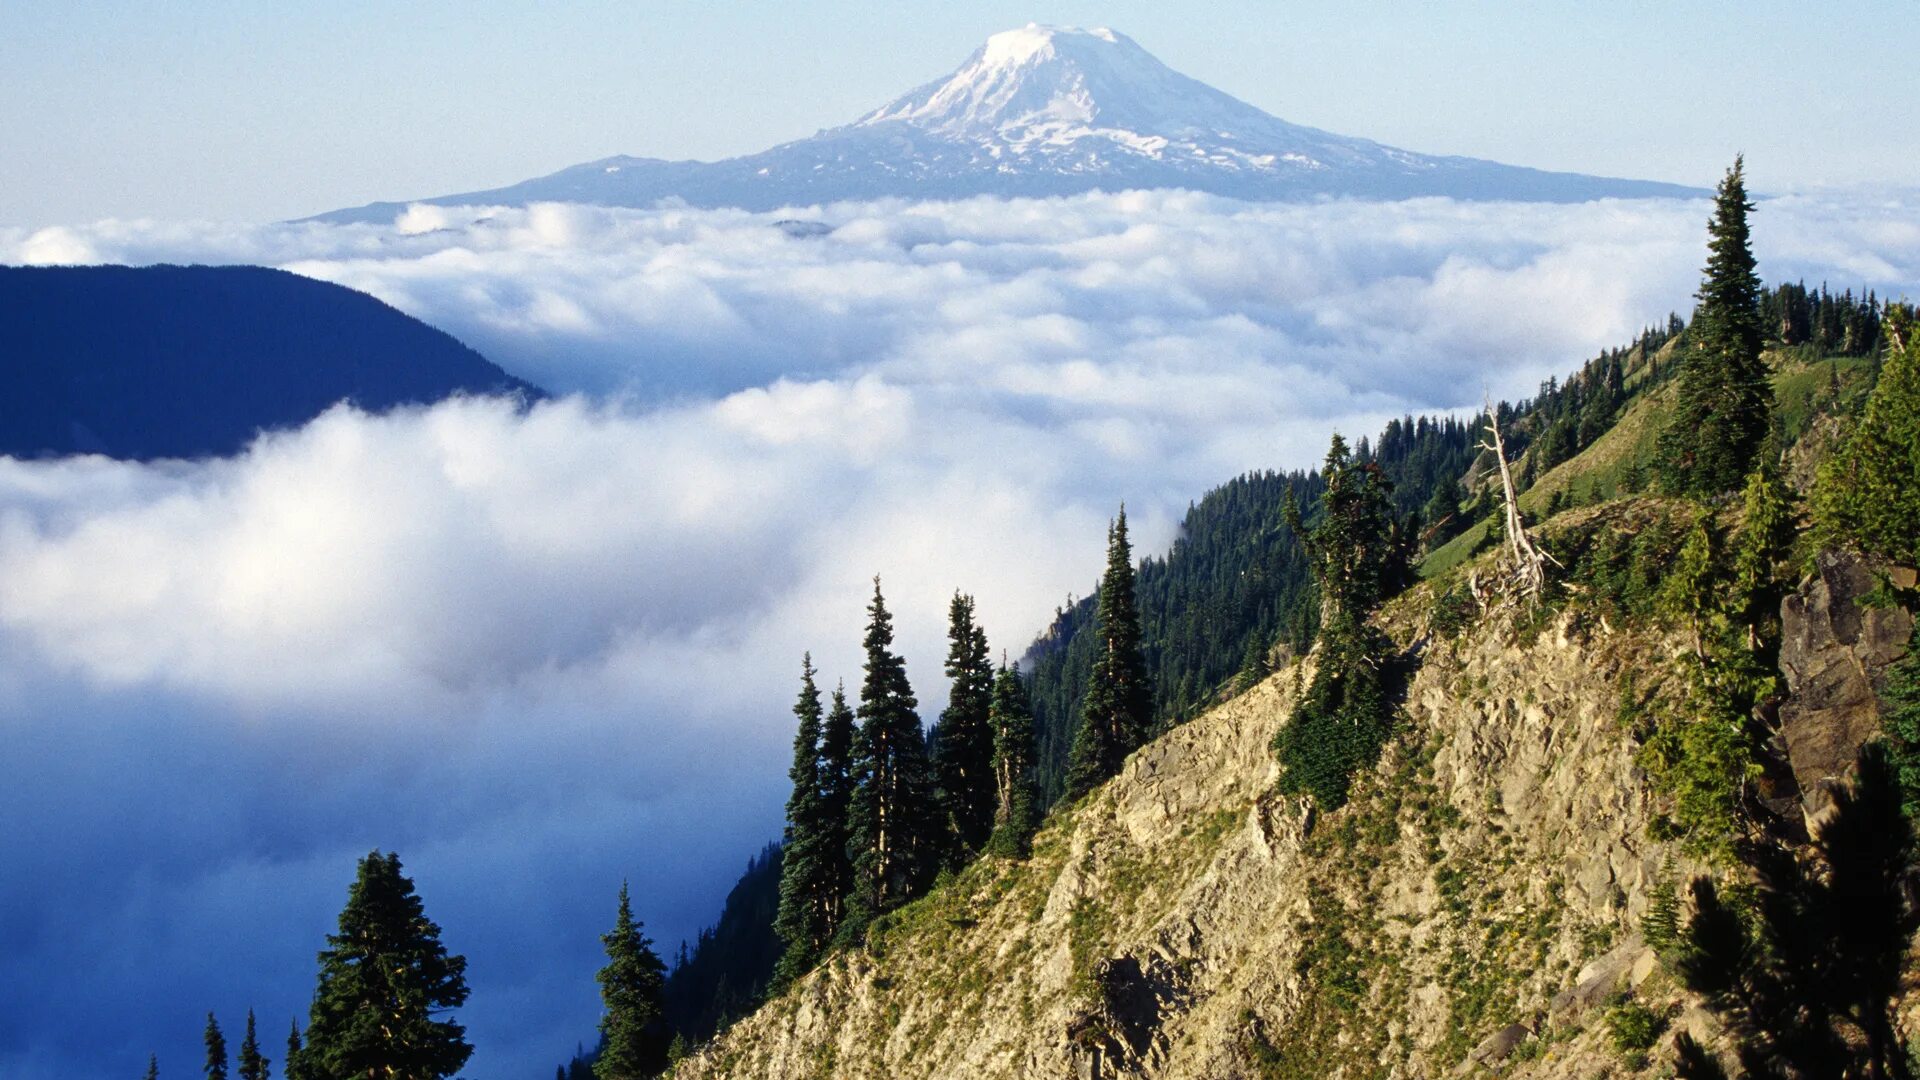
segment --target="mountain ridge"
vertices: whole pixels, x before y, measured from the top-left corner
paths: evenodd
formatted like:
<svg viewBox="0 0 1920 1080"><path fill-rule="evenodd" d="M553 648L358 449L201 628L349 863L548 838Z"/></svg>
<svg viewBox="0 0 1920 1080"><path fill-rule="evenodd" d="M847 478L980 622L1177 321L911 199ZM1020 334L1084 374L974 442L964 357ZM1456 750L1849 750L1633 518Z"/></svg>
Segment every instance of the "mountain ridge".
<svg viewBox="0 0 1920 1080"><path fill-rule="evenodd" d="M849 122L757 153L710 162L619 155L601 158L505 187L336 210L304 220L389 223L410 205L521 205L548 200L643 208L671 198L699 207L736 207L752 211L886 197L957 199L983 195L1041 197L1133 188L1182 188L1255 201L1341 197L1394 198L1448 196L1465 199L1572 202L1601 198L1694 197L1705 193L1682 185L1545 171L1464 157L1422 154L1288 122L1170 68L1118 31L1033 25L993 35L952 74L930 81Z"/></svg>

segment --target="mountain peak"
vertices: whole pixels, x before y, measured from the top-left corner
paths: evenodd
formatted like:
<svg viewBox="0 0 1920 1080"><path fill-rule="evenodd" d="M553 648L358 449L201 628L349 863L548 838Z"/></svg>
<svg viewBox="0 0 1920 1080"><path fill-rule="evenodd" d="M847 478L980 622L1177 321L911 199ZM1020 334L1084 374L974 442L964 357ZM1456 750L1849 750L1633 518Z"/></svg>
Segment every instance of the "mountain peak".
<svg viewBox="0 0 1920 1080"><path fill-rule="evenodd" d="M1142 137L1178 138L1189 134L1268 125L1273 119L1259 110L1170 69L1127 36L1110 29L1034 25L993 34L955 73L905 94L856 122L854 128L900 123L946 137L1052 141L1097 132L1125 132Z"/></svg>

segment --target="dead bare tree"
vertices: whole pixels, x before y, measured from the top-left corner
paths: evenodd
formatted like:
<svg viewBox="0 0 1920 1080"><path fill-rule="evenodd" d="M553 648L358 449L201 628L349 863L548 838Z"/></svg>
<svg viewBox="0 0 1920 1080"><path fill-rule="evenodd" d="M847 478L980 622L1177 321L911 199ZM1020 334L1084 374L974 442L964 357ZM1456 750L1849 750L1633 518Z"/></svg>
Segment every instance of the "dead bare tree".
<svg viewBox="0 0 1920 1080"><path fill-rule="evenodd" d="M1499 566L1500 580L1484 588L1476 573L1470 576L1469 585L1476 599L1484 607L1489 604L1488 592L1496 590L1505 597L1528 602L1536 602L1546 583L1546 564L1560 565L1557 560L1538 546L1526 528L1517 501L1517 494L1498 423L1497 414L1489 398L1485 404L1490 438L1479 445L1495 455L1503 490L1506 545Z"/></svg>

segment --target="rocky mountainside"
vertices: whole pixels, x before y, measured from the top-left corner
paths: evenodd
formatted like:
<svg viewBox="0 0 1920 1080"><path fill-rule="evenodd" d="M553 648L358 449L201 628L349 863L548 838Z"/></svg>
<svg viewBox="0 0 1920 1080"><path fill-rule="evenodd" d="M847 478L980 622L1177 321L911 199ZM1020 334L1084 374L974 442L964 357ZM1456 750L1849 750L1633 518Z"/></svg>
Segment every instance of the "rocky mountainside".
<svg viewBox="0 0 1920 1080"><path fill-rule="evenodd" d="M1030 26L994 35L954 72L901 96L853 122L757 153L711 163L622 156L593 161L507 187L421 199L437 205L524 205L545 200L643 208L670 197L695 205L767 210L853 199L1060 195L1098 189L1183 188L1248 199L1292 199L1326 196L1381 198L1445 195L1460 198L1577 201L1608 197L1690 197L1703 193L1677 185L1542 171L1462 157L1426 155L1290 123L1167 67L1127 36L1111 30ZM407 202L379 202L320 215L317 220L391 222Z"/></svg>
<svg viewBox="0 0 1920 1080"><path fill-rule="evenodd" d="M1623 1050L1617 1032L1623 1000L1663 1020L1656 1038L1716 1038L1716 1023L1683 992L1639 932L1654 897L1701 868L1654 826L1664 807L1639 766L1632 715L1679 689L1671 660L1684 647L1677 638L1570 607L1545 619L1492 615L1462 627L1436 615L1436 582L1399 598L1381 619L1411 666L1400 733L1346 808L1316 817L1303 802L1278 795L1271 742L1305 680L1298 663L1138 751L1115 780L1051 819L1026 861L984 857L946 885L873 926L866 947L841 953L676 1069L674 1077L1440 1077L1489 1068L1514 1077L1652 1075L1661 1055ZM1872 576L1832 559L1785 607L1789 694L1785 735L1795 776L1773 781L1780 800L1817 796L1874 721L1873 681L1912 631L1906 614L1861 607ZM1634 529L1671 508L1641 497L1562 514L1557 530Z"/></svg>

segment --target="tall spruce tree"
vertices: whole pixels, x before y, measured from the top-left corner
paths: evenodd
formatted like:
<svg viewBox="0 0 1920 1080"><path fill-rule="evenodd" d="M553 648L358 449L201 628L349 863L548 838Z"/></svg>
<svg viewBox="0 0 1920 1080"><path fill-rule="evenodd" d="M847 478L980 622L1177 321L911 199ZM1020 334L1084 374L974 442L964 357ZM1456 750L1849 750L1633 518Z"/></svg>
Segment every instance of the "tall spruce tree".
<svg viewBox="0 0 1920 1080"><path fill-rule="evenodd" d="M1124 505L1109 531L1107 565L1101 582L1097 614L1098 638L1080 723L1072 745L1066 785L1066 798L1079 797L1117 773L1126 756L1145 741L1151 725L1152 691L1141 647L1141 629L1137 609L1135 570L1128 540Z"/></svg>
<svg viewBox="0 0 1920 1080"><path fill-rule="evenodd" d="M1004 663L994 681L989 717L994 737L993 767L996 799L994 826L986 850L1005 856L1018 857L1026 855L1029 840L1039 825L1039 794L1035 777L1036 753L1035 727L1025 685L1017 666L1007 667Z"/></svg>
<svg viewBox="0 0 1920 1080"><path fill-rule="evenodd" d="M1290 493L1282 511L1292 530L1303 539L1322 603L1315 673L1287 725L1277 732L1273 745L1283 765L1282 791L1312 793L1323 810L1344 805L1353 773L1374 763L1390 732L1392 702L1386 678L1391 646L1368 621L1375 609L1404 578L1406 549L1390 499L1392 486L1378 465L1356 459L1339 434L1335 434L1324 463L1320 518L1309 530Z"/></svg>
<svg viewBox="0 0 1920 1080"><path fill-rule="evenodd" d="M1677 407L1660 441L1662 480L1667 489L1680 494L1711 495L1739 489L1771 427L1772 391L1761 353L1765 332L1755 260L1750 247L1747 213L1754 208L1744 189L1743 160L1738 157L1719 186L1709 230L1709 253L1679 377Z"/></svg>
<svg viewBox="0 0 1920 1080"><path fill-rule="evenodd" d="M600 1052L592 1067L598 1080L634 1080L655 1075L664 1068L667 1034L662 1023L662 994L666 968L632 914L628 886L624 880L620 889L615 928L601 937L609 960L597 975L603 1003Z"/></svg>
<svg viewBox="0 0 1920 1080"><path fill-rule="evenodd" d="M821 762L822 703L809 653L803 660L802 686L793 710L798 722L789 774L793 786L787 805L787 820L775 930L785 946L774 973L774 986L783 986L812 969L833 937L840 887L836 868L845 855L831 850L842 838L842 831L826 818Z"/></svg>
<svg viewBox="0 0 1920 1080"><path fill-rule="evenodd" d="M206 1050L205 1073L207 1080L227 1080L228 1072L228 1054L225 1040L214 1014L210 1011L207 1015L207 1022L204 1032L204 1041Z"/></svg>
<svg viewBox="0 0 1920 1080"><path fill-rule="evenodd" d="M866 657L853 758L854 787L849 814L853 875L845 922L852 932L861 932L872 919L907 902L923 885L934 849L934 785L926 745L902 658L892 651L893 629L877 577L865 641Z"/></svg>
<svg viewBox="0 0 1920 1080"><path fill-rule="evenodd" d="M268 1080L270 1061L261 1054L257 1037L255 1016L253 1010L249 1008L244 1037L237 1058L237 1072L238 1080Z"/></svg>
<svg viewBox="0 0 1920 1080"><path fill-rule="evenodd" d="M158 1080L157 1055L150 1054L149 1062L145 1074L145 1080Z"/></svg>
<svg viewBox="0 0 1920 1080"><path fill-rule="evenodd" d="M282 1067L285 1080L308 1080L313 1074L305 1067L302 1036L296 1020L291 1020L286 1052Z"/></svg>
<svg viewBox="0 0 1920 1080"><path fill-rule="evenodd" d="M940 717L932 743L942 809L955 844L954 857L962 861L984 845L994 825L996 791L993 770L994 735L989 716L995 678L985 632L976 623L973 597L956 593L950 604L949 652L944 670L950 681L949 704Z"/></svg>
<svg viewBox="0 0 1920 1080"><path fill-rule="evenodd" d="M461 1024L443 1016L466 1002L465 957L448 953L440 940L440 928L425 916L423 905L396 854L372 852L361 861L336 933L328 936L329 948L319 953L320 971L303 1049L287 1064L313 1080L440 1080L457 1072L472 1054Z"/></svg>
<svg viewBox="0 0 1920 1080"><path fill-rule="evenodd" d="M854 784L852 756L856 737L856 719L842 683L832 693L821 736L819 764L821 791L821 854L830 871L826 876L832 885L826 893L830 899L829 922L837 928L844 920L846 899L852 886L853 874L850 849L850 818Z"/></svg>

